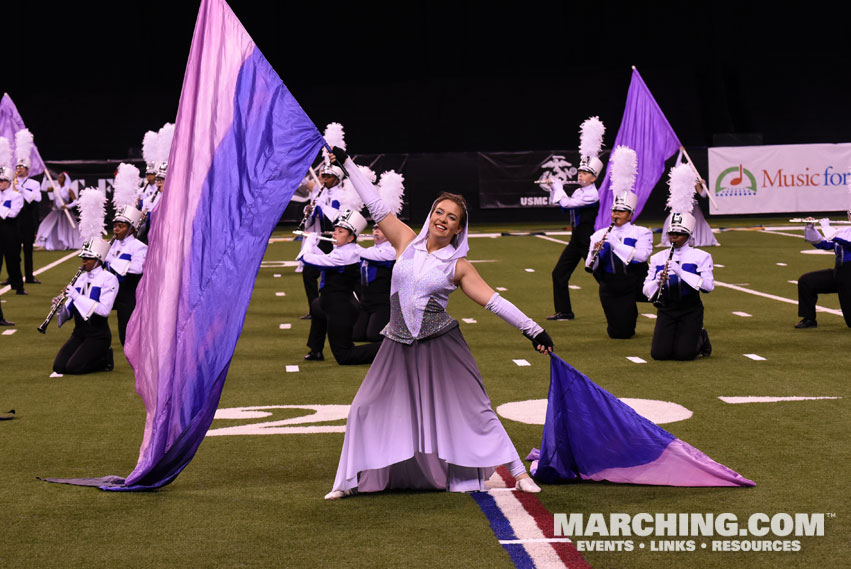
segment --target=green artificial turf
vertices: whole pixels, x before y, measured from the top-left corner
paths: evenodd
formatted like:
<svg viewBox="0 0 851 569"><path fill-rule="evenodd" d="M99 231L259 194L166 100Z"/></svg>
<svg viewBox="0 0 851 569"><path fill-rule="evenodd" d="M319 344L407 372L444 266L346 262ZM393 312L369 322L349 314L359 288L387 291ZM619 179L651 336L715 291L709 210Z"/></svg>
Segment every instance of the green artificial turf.
<svg viewBox="0 0 851 569"><path fill-rule="evenodd" d="M513 567L475 502L469 496L439 492L391 492L328 503L321 498L331 489L343 438L341 433L209 436L185 471L169 486L151 493L107 493L95 489L44 483L35 477L89 477L129 474L137 459L146 417L112 320L116 366L113 372L50 379L52 359L71 331L51 324L46 335L36 333L53 297L63 288L78 266L75 257L39 275L42 285L29 285L30 296L2 295L5 318L16 321L16 334L0 337L0 411L16 409L16 419L0 422L0 494L4 521L0 541L0 567ZM819 313L819 329L795 330L796 306L719 286L704 298L706 324L714 350L710 358L689 362L654 362L649 353L654 321L640 315L636 336L628 341L608 339L594 279L579 268L570 282L582 288L571 291L576 320L563 322L544 321L553 310L550 272L564 245L534 236L471 239L471 258L486 281L549 330L561 357L618 397L674 401L694 412L690 419L663 425L670 432L758 484L755 488L679 488L587 483L545 486L539 500L554 513L736 513L741 520L754 513L827 513L824 537L801 537L801 551L773 553L674 552L584 552L594 568L729 567L846 567L849 550L849 345L851 334L841 316ZM309 322L298 318L307 311L301 276L291 268L262 266L219 407L349 405L367 367L336 365L327 347L325 362L304 362ZM449 311L456 319L475 318L476 324L460 323L495 407L509 402L546 398L549 380L548 358L533 352L527 339L458 292L451 297ZM708 248L715 260L715 280L794 300L797 288L788 282L808 271L831 266L831 256L800 254L809 247L802 239L758 231L725 231L717 235L722 247ZM521 457L540 444L541 426L502 419ZM793 396L835 396L843 399L730 405L717 397L746 395ZM215 419L211 429L298 418L312 411L288 408L269 410L270 416L252 419ZM298 251L296 242L272 241L264 261L291 261ZM477 232L561 229L528 224L475 226ZM724 220L716 225L741 228L782 224L783 220ZM68 254L38 251L37 268ZM826 295L819 305L838 310L837 295ZM532 365L518 368L511 360L523 358ZM639 313L655 313L650 304L640 304ZM642 357L648 363L632 364L628 356ZM286 365L299 365L299 373L286 373ZM749 360L745 353L759 354L765 361ZM732 315L735 310L750 313L750 319ZM344 425L340 419L322 425Z"/></svg>

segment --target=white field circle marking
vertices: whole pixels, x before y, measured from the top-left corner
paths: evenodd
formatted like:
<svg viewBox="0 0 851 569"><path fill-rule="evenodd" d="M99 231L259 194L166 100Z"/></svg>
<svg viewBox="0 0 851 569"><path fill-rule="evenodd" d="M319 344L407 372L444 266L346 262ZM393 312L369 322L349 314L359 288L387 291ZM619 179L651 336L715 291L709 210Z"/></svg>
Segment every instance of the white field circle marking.
<svg viewBox="0 0 851 569"><path fill-rule="evenodd" d="M692 418L693 412L679 404L671 402L656 400L629 398L621 398L620 400L631 407L639 414L657 424L671 423ZM548 404L546 399L538 399L506 403L497 407L496 412L504 418L523 423L539 425L545 424L546 413Z"/></svg>

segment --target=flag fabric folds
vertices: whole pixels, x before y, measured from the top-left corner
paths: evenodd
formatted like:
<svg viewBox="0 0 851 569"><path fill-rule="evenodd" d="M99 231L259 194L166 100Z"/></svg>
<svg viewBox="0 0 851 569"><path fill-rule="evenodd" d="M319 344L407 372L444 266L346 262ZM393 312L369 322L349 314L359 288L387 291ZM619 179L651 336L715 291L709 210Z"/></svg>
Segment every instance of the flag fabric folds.
<svg viewBox="0 0 851 569"><path fill-rule="evenodd" d="M633 218L637 218L653 189L665 170L665 163L681 146L680 141L637 70L633 68L632 75L623 116L613 147L624 145L636 151L638 160L638 173L633 190L638 196L638 202ZM598 216L595 223L595 229L608 227L611 222L612 191L610 191L611 179L606 175L601 185Z"/></svg>
<svg viewBox="0 0 851 569"><path fill-rule="evenodd" d="M255 45L224 0L203 0L196 24L181 95L163 197L153 217L145 271L137 292L138 303L127 327L126 354L135 373L137 390L146 408L145 430L136 468L125 478L77 479L74 483L99 486L106 490L149 490L169 484L190 462L212 422L235 347L242 329L252 290L269 237L299 183L318 154L324 139Z"/></svg>
<svg viewBox="0 0 851 569"><path fill-rule="evenodd" d="M754 482L713 460L700 451L651 422L558 357L551 355L551 379L545 423L540 452L535 448L529 458L538 460L531 469L535 479L547 483L587 480L653 485L682 486L755 486Z"/></svg>
<svg viewBox="0 0 851 569"><path fill-rule="evenodd" d="M0 99L0 137L4 137L8 139L14 156L15 146L15 134L26 127L26 126L15 105L8 93L4 93L2 99ZM45 168L44 163L39 153L36 145L33 145L32 151L30 157L31 164L29 170L29 175L34 176L43 173ZM8 166L15 167L14 163Z"/></svg>

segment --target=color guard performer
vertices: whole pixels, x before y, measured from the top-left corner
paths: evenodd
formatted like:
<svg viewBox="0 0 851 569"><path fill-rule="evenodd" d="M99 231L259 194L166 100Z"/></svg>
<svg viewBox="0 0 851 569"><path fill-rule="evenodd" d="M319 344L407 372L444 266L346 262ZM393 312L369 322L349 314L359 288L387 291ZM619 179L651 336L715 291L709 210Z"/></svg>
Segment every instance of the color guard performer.
<svg viewBox="0 0 851 569"><path fill-rule="evenodd" d="M641 291L643 279L647 272L647 261L652 250L652 234L649 229L630 223L639 197L632 190L637 171L637 159L635 151L625 146L620 146L612 153L611 188L614 195L612 210L612 223L608 229L600 229L591 236L591 242L586 263L586 270L592 272L599 285L599 296L607 321L607 331L610 338L624 339L634 336L638 312L635 301L643 298Z"/></svg>
<svg viewBox="0 0 851 569"><path fill-rule="evenodd" d="M821 234L811 222L805 226L804 238L818 249L833 250L835 255L835 264L833 268L806 273L798 279L798 314L803 319L794 326L799 329L817 327L816 306L819 294L837 293L846 326L851 327L851 227L836 230L832 228L828 219L820 220ZM851 207L848 211L848 220L851 221Z"/></svg>
<svg viewBox="0 0 851 569"><path fill-rule="evenodd" d="M696 218L688 212L694 204L693 191L695 175L689 164L679 164L670 171L670 195L668 203L672 210L669 220L668 239L671 244L670 248L656 253L650 259L648 272L642 290L658 309L651 347L651 357L656 360L693 360L699 355L706 357L710 355L712 350L708 335L703 325L704 308L699 293L710 293L714 288L713 261L709 253L691 247L688 243L696 227Z"/></svg>
<svg viewBox="0 0 851 569"><path fill-rule="evenodd" d="M579 187L569 196L564 192L562 180L554 180L548 184L542 184L542 188L550 192L550 204L557 204L570 213L571 239L561 254L552 273L555 313L547 317L548 320L571 320L575 318L570 299L569 280L578 263L585 258L590 245L590 241L599 207L598 189L594 183L603 170L603 164L598 157L602 146L605 127L597 116L588 119L582 123L579 149L581 158L577 176Z"/></svg>

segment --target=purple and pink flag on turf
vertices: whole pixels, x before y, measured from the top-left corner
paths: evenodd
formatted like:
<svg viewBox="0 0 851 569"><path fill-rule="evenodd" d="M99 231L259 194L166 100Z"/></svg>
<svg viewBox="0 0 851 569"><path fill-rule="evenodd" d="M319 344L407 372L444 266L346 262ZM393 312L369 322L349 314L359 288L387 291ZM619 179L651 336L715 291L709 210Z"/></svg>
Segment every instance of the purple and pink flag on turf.
<svg viewBox="0 0 851 569"><path fill-rule="evenodd" d="M136 376L136 388L146 407L146 425L137 465L129 476L54 481L98 486L106 490L149 490L171 483L194 456L213 419L239 335L242 330L252 290L270 236L294 192L324 144L323 137L258 49L224 0L202 0L183 83L163 197L153 216L146 267L137 292L138 303L128 325L125 352Z"/></svg>
<svg viewBox="0 0 851 569"><path fill-rule="evenodd" d="M558 357L551 355L551 381L541 450L534 449L528 458L536 461L531 470L537 480L548 483L585 480L652 485L683 486L755 486L753 482L714 460L637 413L633 409Z"/></svg>

